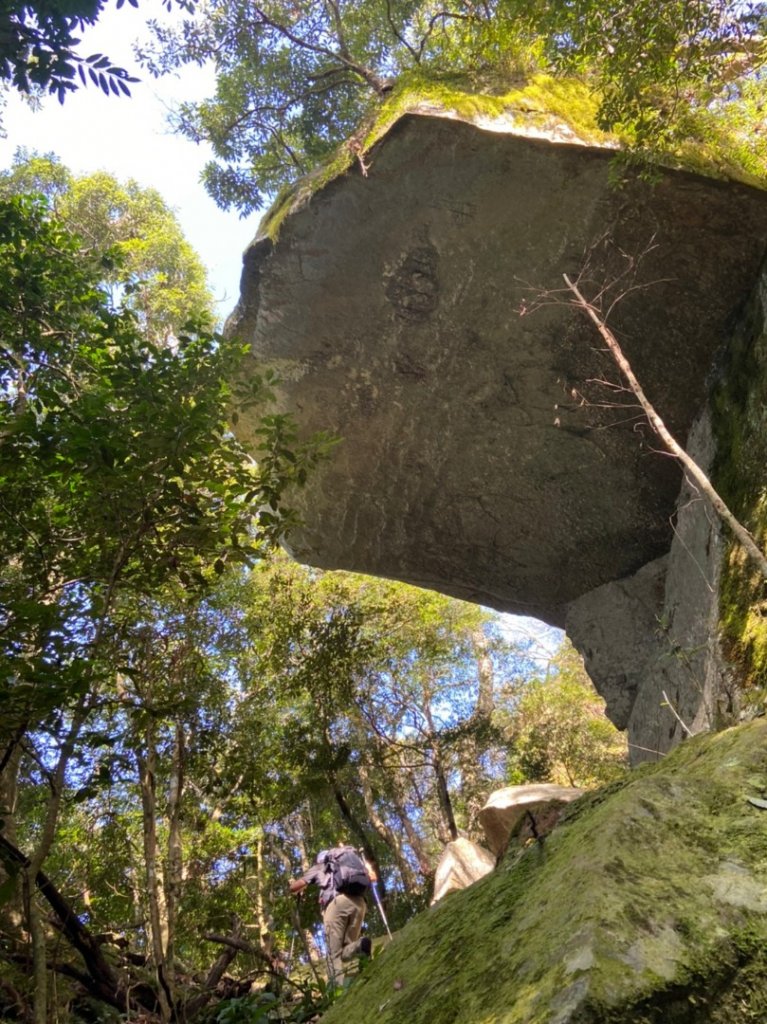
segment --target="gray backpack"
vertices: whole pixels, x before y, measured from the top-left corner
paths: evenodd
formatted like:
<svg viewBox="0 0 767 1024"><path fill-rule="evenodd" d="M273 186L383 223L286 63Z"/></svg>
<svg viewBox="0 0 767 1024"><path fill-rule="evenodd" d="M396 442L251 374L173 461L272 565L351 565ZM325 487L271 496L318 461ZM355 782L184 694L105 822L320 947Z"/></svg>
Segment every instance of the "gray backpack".
<svg viewBox="0 0 767 1024"><path fill-rule="evenodd" d="M357 852L351 847L338 847L324 852L324 862L333 877L333 886L336 892L351 896L364 896L371 885L370 877L363 861Z"/></svg>

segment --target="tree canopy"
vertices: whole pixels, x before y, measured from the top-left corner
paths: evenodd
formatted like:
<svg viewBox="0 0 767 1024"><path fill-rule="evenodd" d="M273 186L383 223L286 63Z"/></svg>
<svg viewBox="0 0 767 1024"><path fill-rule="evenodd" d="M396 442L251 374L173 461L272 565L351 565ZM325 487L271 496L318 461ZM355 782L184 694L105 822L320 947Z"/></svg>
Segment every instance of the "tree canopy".
<svg viewBox="0 0 767 1024"><path fill-rule="evenodd" d="M143 332L154 342L166 343L191 320L211 328L213 300L207 285L205 269L198 255L184 237L175 214L156 190L138 185L135 181L119 182L114 176L102 171L75 177L53 154L39 155L21 150L16 153L11 168L0 174L0 195L25 195L35 193L43 194L57 220L80 239L85 252L101 259L101 283L110 290L112 302L119 301L136 315Z"/></svg>
<svg viewBox="0 0 767 1024"><path fill-rule="evenodd" d="M31 939L36 1016L44 1021L47 1010L47 942L36 900L29 898L18 916L14 898L23 877L29 894L42 887L74 947L85 954L91 987L101 993L114 987L113 972L59 890L41 872L54 845L63 808L90 793L83 751L99 751L110 738L92 724L127 688L121 679L151 674L158 662L147 650L153 617L171 627L173 610L193 604L230 565L245 565L261 555L293 520L282 491L299 483L322 450L315 440L298 445L287 417L263 415L261 461L244 452L226 427L233 402L263 403L269 388L257 376L238 395L228 383L242 354L240 343L213 335L204 324L176 325L171 345L155 342L148 325L122 301L131 294L132 276L119 277L120 253L103 245L89 246L53 213L40 194L0 198L0 525L4 555L0 576L0 709L0 781L2 902L9 900L2 934L24 961L24 928ZM152 710L141 732L148 753L137 752L138 763L151 766ZM45 787L23 788L29 756ZM112 771L104 760L97 762L94 779L109 780ZM17 829L25 822L28 856L16 846ZM153 846L146 836L148 864Z"/></svg>
<svg viewBox="0 0 767 1024"><path fill-rule="evenodd" d="M122 69L113 65L108 56L96 53L84 58L78 51L79 33L95 23L107 5L105 0L41 0L35 3L11 2L3 3L2 16L3 31L0 37L0 78L23 93L50 92L63 102L68 93L89 82L99 87L107 94L130 95L129 84L137 80ZM121 7L125 0L117 0L117 8ZM137 6L136 0L128 0L133 6Z"/></svg>
<svg viewBox="0 0 767 1024"><path fill-rule="evenodd" d="M462 0L447 6L421 0L276 0L255 4L241 0L204 0L191 15L168 25L154 23L156 45L143 49L144 64L157 75L185 65L212 62L216 70L216 95L205 101L182 104L176 115L176 128L193 140L211 142L216 159L205 169L206 186L220 205L248 212L258 208L281 187L313 167L358 130L401 80L463 78L474 89L497 91L532 70L581 76L598 96L600 126L620 130L636 149L665 148L691 132L696 113L710 113L741 97L744 90L761 92L766 4L723 0L626 3L622 0L579 0L573 3L551 3L534 0Z"/></svg>

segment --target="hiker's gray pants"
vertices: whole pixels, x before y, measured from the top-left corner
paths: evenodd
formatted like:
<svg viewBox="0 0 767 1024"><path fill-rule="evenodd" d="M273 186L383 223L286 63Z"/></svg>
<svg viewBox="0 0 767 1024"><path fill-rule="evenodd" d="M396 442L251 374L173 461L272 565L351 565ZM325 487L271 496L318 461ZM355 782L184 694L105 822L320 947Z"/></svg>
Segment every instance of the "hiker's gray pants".
<svg viewBox="0 0 767 1024"><path fill-rule="evenodd" d="M339 894L324 908L323 917L330 963L336 982L343 978L345 970L345 963L359 955L360 930L366 913L366 902L363 896L349 896L345 894Z"/></svg>

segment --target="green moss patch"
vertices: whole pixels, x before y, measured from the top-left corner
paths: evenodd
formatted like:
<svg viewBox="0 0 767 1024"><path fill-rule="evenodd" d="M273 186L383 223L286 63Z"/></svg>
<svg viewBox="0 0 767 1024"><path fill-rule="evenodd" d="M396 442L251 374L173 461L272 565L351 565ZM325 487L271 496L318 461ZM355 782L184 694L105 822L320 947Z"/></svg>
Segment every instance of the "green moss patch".
<svg viewBox="0 0 767 1024"><path fill-rule="evenodd" d="M764 477L767 460L767 407L763 398L767 392L767 314L763 294L757 292L729 346L726 363L712 401L717 453L713 474L715 484L736 516L752 533L763 548L767 547L767 484ZM723 642L729 661L736 668L746 701L762 707L767 697L767 586L738 544L732 542L727 554L721 588L721 617Z"/></svg>
<svg viewBox="0 0 767 1024"><path fill-rule="evenodd" d="M453 117L488 128L494 120L511 132L545 134L558 141L622 149L630 145L631 139L601 130L598 125L599 97L584 80L538 74L530 77L479 82L460 76L425 77L412 73L401 77L388 97L374 108L354 136L342 145L331 158L282 192L262 220L259 234L276 240L285 217L308 202L312 195L356 165L365 174L368 154L400 118L409 114ZM697 119L690 117L686 141L675 150L640 157L658 165L687 169L711 177L734 180L762 188L767 187L767 170L756 163L736 130L729 130L725 122L702 113Z"/></svg>
<svg viewBox="0 0 767 1024"><path fill-rule="evenodd" d="M409 114L448 116L479 124L506 118L510 131L515 124L520 131L532 128L542 132L567 127L580 141L598 145L609 145L611 137L596 127L598 101L583 82L539 75L510 87L493 84L480 88L457 76L444 76L436 79L411 75L402 76L388 98L371 115L350 140L339 148L332 158L281 193L262 221L260 234L275 239L286 216L303 205L311 196L354 165L364 169L366 156L400 118Z"/></svg>
<svg viewBox="0 0 767 1024"><path fill-rule="evenodd" d="M767 721L688 741L665 760L635 774L622 787L610 787L610 793L576 802L550 837L513 855L493 874L414 919L323 1019L324 1024L550 1024L708 1022L746 1023L765 992L767 929L767 814L746 801L767 789Z"/></svg>

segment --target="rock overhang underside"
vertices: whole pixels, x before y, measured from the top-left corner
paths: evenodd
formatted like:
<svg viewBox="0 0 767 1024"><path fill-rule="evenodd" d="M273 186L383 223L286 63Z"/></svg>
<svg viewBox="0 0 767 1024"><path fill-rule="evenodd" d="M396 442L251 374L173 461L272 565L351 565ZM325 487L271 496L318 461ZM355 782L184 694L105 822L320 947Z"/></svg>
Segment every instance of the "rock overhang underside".
<svg viewBox="0 0 767 1024"><path fill-rule="evenodd" d="M589 299L603 292L602 306L649 397L682 443L704 404L717 355L757 276L767 227L767 193L681 171L662 171L651 181L629 176L616 188L612 150L516 134L505 121L495 132L448 117L405 114L359 162L318 190L283 218L277 238L259 237L245 254L241 299L226 328L251 345L251 368L273 367L279 375L278 406L294 415L304 436L323 429L341 438L329 461L315 471L297 501L304 525L289 538L291 550L304 563L391 577L562 626L568 604L604 583L625 577L668 550L681 474L672 460L663 455L592 324L572 308L562 274L578 279ZM248 443L256 421L241 414L236 431Z"/></svg>

